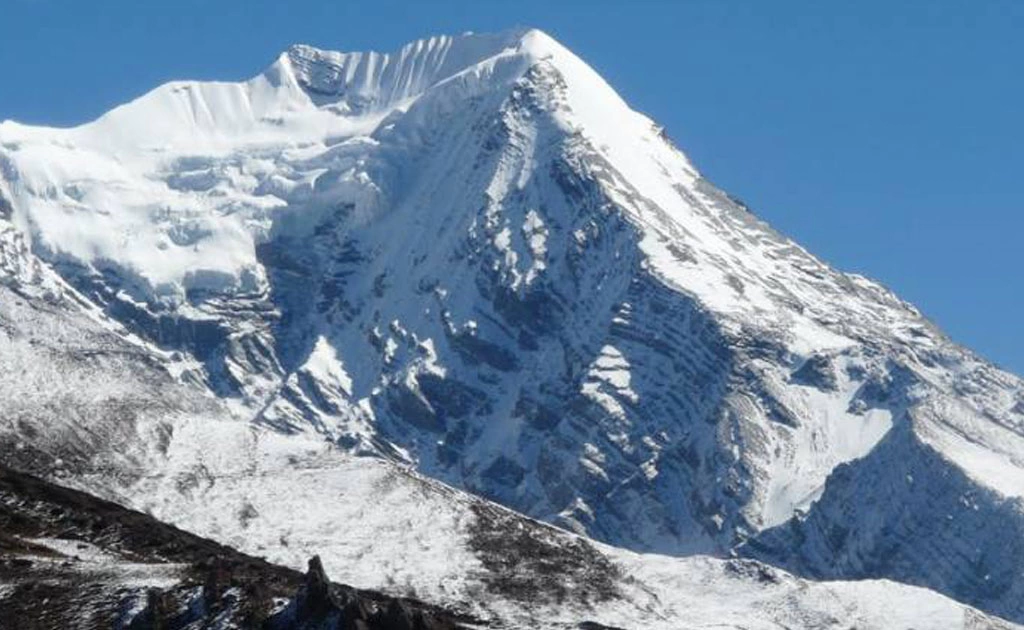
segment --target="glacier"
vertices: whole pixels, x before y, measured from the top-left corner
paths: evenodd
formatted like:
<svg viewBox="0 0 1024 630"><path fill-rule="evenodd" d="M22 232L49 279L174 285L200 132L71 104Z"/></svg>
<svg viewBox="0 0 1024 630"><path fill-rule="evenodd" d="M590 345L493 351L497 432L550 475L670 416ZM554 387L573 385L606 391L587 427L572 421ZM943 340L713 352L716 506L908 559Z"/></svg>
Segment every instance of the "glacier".
<svg viewBox="0 0 1024 630"><path fill-rule="evenodd" d="M777 582L855 602L829 609L816 594L787 610L789 623L812 628L843 621L842 606L860 607L873 627L904 627L874 607L890 588L901 603L967 614L922 586L1011 621L1024 621L1024 383L950 340L917 310L875 281L832 269L706 180L656 123L634 111L584 62L544 33L532 29L420 40L392 53L341 53L294 45L257 76L243 83L171 82L82 126L61 130L0 122L0 435L5 461L148 512L190 530L299 568L312 551L322 553L330 573L359 586L407 588L447 603L479 602L481 555L471 542L481 511L508 509L515 527L541 528L567 549L583 540L600 566L626 567L633 613L614 598L567 608L565 623L589 610L609 624L677 626L686 610L704 605L668 591L697 592L702 576L766 567ZM495 605L477 613L516 620L521 604ZM761 613L737 600L737 619Z"/></svg>

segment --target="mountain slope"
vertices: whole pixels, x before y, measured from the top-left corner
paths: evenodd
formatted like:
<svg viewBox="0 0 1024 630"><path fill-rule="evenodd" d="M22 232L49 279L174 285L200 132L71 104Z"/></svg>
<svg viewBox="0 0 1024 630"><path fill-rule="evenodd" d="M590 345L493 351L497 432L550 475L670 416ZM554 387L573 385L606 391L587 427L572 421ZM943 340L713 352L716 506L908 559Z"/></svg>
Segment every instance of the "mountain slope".
<svg viewBox="0 0 1024 630"><path fill-rule="evenodd" d="M284 629L347 627L362 621L364 628L435 630L452 630L471 620L416 602L330 584L317 557L311 560L304 580L297 572L275 566L161 523L153 518L0 466L0 617L5 627L24 629L75 628L132 628L259 627Z"/></svg>
<svg viewBox="0 0 1024 630"><path fill-rule="evenodd" d="M760 619L763 627L844 627L852 619L864 628L1010 628L997 620L929 592L889 583L809 583L750 561L640 555L591 543L423 478L383 460L348 456L313 436L291 436L227 417L165 414L158 440L123 440L124 459L112 461L104 448L67 437L87 427L105 438L135 416L129 427L147 426L136 405L110 417L102 413L103 390L94 404L80 398L64 403L81 408L80 425L62 421L61 413L39 406L17 426L19 443L3 451L5 460L47 471L69 483L100 489L165 520L296 569L304 567L309 553L322 553L329 575L362 587L376 587L391 596L414 597L442 604L460 619L470 615L502 627L575 627L584 620L620 627L750 627L750 619ZM0 503L5 533L47 548L10 551L10 571L0 582L0 606L17 619L35 619L46 628L62 623L104 623L105 615L126 610L143 624L152 610L171 611L176 602L202 600L199 585L206 582L205 554L235 553L103 502L4 470L0 478ZM6 331L16 339L23 336L16 326L25 323L38 332L79 325L78 334L48 339L49 345L20 367L60 383L62 374L90 368L98 381L126 378L105 362L118 355L134 361L146 355L145 347L133 355L119 350L117 336L86 335L92 320L62 311L61 327L40 325L40 318L8 318ZM270 574L231 573L243 588L243 597L229 596L209 614L242 619L261 603L261 579L284 580L270 590L288 598L296 592L295 573L269 568ZM161 551L150 542L168 530L172 546L185 540L185 552ZM144 400L146 385L124 380L133 396ZM33 617L42 602L36 596L50 598L49 618ZM89 459L65 446L92 447L100 457ZM22 308L41 308L28 290ZM71 565L52 553L80 555ZM26 427L52 428L51 434L25 431ZM151 600L147 594L153 587L165 594ZM80 386L68 390L81 395L90 391ZM170 388L160 380L149 387ZM49 583L46 591L31 585Z"/></svg>
<svg viewBox="0 0 1024 630"><path fill-rule="evenodd" d="M435 479L615 546L675 555L740 551L813 575L837 578L888 577L927 586L1012 619L1022 619L1024 408L1023 384L949 341L910 306L870 280L832 270L706 181L651 121L632 111L592 69L541 32L426 39L387 56L292 47L260 76L241 84L178 82L161 87L81 128L56 130L0 123L0 196L5 200L3 261L21 287L49 282L64 302L45 321L76 308L110 347L135 349L102 366L142 395L109 392L104 401L139 400L118 424L98 412L49 425L41 408L102 409L71 386L63 400L43 387L3 415L27 418L6 433L32 451L74 450L79 456L72 481L139 506L149 498L145 477L177 478L184 497L196 486L217 486L196 461L196 444L211 444L213 452L250 447L249 428L305 462L308 443L408 464ZM10 334L4 341L33 363L33 344ZM123 448L109 449L95 427L123 434ZM205 533L224 539L240 534L236 524ZM15 322L44 316L18 311L7 315ZM922 499L941 495L961 507Z"/></svg>

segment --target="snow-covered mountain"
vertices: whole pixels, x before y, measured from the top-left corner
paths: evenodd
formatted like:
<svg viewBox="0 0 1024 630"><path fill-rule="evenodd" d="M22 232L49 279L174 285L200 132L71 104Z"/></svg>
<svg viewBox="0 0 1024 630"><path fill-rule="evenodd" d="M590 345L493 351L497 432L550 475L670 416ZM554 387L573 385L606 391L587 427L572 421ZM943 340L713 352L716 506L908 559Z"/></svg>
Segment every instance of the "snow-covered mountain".
<svg viewBox="0 0 1024 630"><path fill-rule="evenodd" d="M532 607L493 586L501 572L474 531L494 513L509 531L545 531L584 566L584 598L563 617L632 626L679 627L682 617L716 620L727 592L759 593L762 570L790 585L766 599L731 598L735 619L757 615L777 624L822 627L860 613L871 627L902 627L890 609L904 605L917 626L949 627L949 617L927 617L927 601L955 616L963 610L923 590L873 583L809 584L749 560L713 560L705 556L758 558L811 578L884 578L920 585L1013 621L1024 619L1024 383L949 341L914 309L871 280L834 271L705 180L655 123L635 112L587 65L544 33L529 31L423 39L391 54L330 52L296 45L250 82L166 84L80 128L55 129L0 123L0 433L5 461L150 512L168 521L296 567L319 551L332 574L362 587L402 589L528 626ZM584 536L557 533L459 490ZM739 571L732 586L710 576ZM576 592L556 579L547 593Z"/></svg>

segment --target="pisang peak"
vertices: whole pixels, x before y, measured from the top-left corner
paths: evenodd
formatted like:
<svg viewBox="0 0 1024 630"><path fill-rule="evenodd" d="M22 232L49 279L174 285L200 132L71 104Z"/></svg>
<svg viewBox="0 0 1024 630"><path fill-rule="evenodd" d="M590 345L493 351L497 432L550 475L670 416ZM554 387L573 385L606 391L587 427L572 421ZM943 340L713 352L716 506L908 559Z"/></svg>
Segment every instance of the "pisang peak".
<svg viewBox="0 0 1024 630"><path fill-rule="evenodd" d="M331 601L322 576L448 606L505 627L680 627L766 620L766 627L971 628L1024 620L1024 382L947 339L912 306L870 279L836 270L764 222L706 179L649 118L634 111L588 64L539 30L420 39L391 53L337 52L295 45L249 81L167 83L85 125L63 130L4 122L0 133L0 462L111 499L164 521L300 570L317 554L324 569L310 573L318 594Z"/></svg>

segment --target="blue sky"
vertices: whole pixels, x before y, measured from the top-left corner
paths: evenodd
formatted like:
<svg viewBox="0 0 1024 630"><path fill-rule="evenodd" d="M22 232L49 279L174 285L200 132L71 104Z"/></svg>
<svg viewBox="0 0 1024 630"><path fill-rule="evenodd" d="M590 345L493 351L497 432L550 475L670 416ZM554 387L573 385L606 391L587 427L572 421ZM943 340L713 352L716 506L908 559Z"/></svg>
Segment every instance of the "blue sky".
<svg viewBox="0 0 1024 630"><path fill-rule="evenodd" d="M835 266L877 278L914 303L955 338L1007 368L1024 374L1022 239L1024 234L1024 2L1013 0L921 0L844 2L703 0L668 2L477 1L473 2L154 0L0 0L0 119L60 125L84 122L164 81L185 78L236 80L256 74L290 43L301 42L340 50L391 49L419 36L535 25L547 31L588 61L637 108L659 121L709 178L745 201L755 212Z"/></svg>

